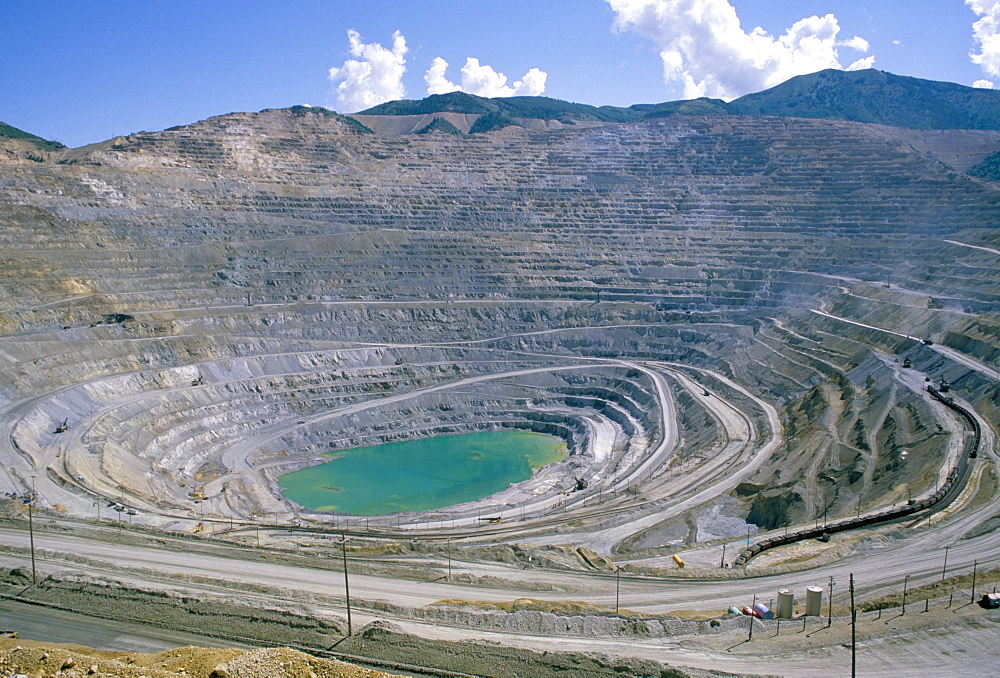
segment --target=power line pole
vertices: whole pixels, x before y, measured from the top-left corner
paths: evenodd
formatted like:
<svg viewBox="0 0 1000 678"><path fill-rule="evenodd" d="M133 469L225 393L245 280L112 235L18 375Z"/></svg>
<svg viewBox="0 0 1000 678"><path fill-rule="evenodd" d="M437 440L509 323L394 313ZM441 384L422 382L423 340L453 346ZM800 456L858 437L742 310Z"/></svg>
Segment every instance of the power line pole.
<svg viewBox="0 0 1000 678"><path fill-rule="evenodd" d="M616 600L615 615L619 614L619 604L620 596L619 598L620 586L620 570L616 565L615 569L616 579Z"/></svg>
<svg viewBox="0 0 1000 678"><path fill-rule="evenodd" d="M830 594L828 608L828 627L832 626L832 611L833 593L833 589L835 582L833 576L830 576L829 586L830 588Z"/></svg>
<svg viewBox="0 0 1000 678"><path fill-rule="evenodd" d="M970 603L974 602L975 600L976 579L978 560L974 560L974 564L971 595L970 599Z"/></svg>
<svg viewBox="0 0 1000 678"><path fill-rule="evenodd" d="M852 654L851 667L851 672L852 678L856 678L856 618L857 620L854 596L854 578L852 572L849 581L851 609L851 622L852 626L851 637L851 650Z"/></svg>
<svg viewBox="0 0 1000 678"><path fill-rule="evenodd" d="M346 606L347 613L348 635L349 636L353 635L352 630L352 624L350 598L346 551L346 544L350 539L343 534L340 542L342 549Z"/></svg>
<svg viewBox="0 0 1000 678"><path fill-rule="evenodd" d="M33 507L36 500L35 480L35 476L31 475L32 487L28 505L29 531L30 548L31 554L32 576L32 584L34 587L37 583L35 549L33 531Z"/></svg>
<svg viewBox="0 0 1000 678"><path fill-rule="evenodd" d="M950 546L946 546L944 556L944 562L942 570L941 580L943 581L945 578L946 569L947 565L948 549L949 551Z"/></svg>
<svg viewBox="0 0 1000 678"><path fill-rule="evenodd" d="M904 575L904 582L902 598L902 607L900 616L905 615L906 605L906 595L907 591L908 575Z"/></svg>

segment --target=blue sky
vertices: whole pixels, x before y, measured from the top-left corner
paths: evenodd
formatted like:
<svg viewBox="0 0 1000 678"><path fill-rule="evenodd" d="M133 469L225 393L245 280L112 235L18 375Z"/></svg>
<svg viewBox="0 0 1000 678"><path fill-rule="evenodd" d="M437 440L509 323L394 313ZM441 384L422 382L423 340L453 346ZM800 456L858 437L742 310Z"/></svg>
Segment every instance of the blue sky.
<svg viewBox="0 0 1000 678"><path fill-rule="evenodd" d="M141 130L156 130L224 113L303 104L322 105L345 113L388 98L422 98L429 93L458 88L485 95L538 94L582 103L620 105L661 102L702 95L730 98L767 87L798 73L829 67L873 67L902 75L982 86L1000 81L1000 0L521 0L273 0L0 0L0 120L73 147Z"/></svg>

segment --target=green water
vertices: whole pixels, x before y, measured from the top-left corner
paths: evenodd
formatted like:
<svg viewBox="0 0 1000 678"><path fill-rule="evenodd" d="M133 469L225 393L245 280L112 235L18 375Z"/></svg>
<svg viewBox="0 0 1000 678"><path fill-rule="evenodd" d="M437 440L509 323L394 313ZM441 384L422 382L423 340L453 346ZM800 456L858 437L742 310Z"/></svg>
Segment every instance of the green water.
<svg viewBox="0 0 1000 678"><path fill-rule="evenodd" d="M564 441L548 435L519 431L498 431L442 436L338 451L329 454L334 458L329 462L282 475L278 479L283 495L298 504L317 511L365 515L376 515L404 511L432 510L482 498L531 477L532 471L567 457L567 447Z"/></svg>

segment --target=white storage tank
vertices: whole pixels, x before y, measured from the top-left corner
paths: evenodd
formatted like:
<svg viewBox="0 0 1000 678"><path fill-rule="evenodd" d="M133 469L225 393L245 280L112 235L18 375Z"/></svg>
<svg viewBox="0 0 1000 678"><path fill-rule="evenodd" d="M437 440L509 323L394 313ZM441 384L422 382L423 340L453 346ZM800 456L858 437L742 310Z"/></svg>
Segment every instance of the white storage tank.
<svg viewBox="0 0 1000 678"><path fill-rule="evenodd" d="M793 617L794 600L794 596L793 592L787 589L782 589L778 591L777 617L780 619L789 619Z"/></svg>
<svg viewBox="0 0 1000 678"><path fill-rule="evenodd" d="M821 616L822 598L823 589L820 587L812 586L807 588L806 615L811 616Z"/></svg>

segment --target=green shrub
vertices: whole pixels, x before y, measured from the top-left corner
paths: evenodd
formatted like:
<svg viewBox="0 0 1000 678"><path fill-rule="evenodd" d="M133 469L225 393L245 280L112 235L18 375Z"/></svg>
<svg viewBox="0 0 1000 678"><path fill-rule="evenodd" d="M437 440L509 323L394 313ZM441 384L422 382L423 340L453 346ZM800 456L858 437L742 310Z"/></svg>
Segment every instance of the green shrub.
<svg viewBox="0 0 1000 678"><path fill-rule="evenodd" d="M511 117L504 113L498 112L492 112L483 115L477 119L470 129L470 134L486 132L510 126L520 126Z"/></svg>

